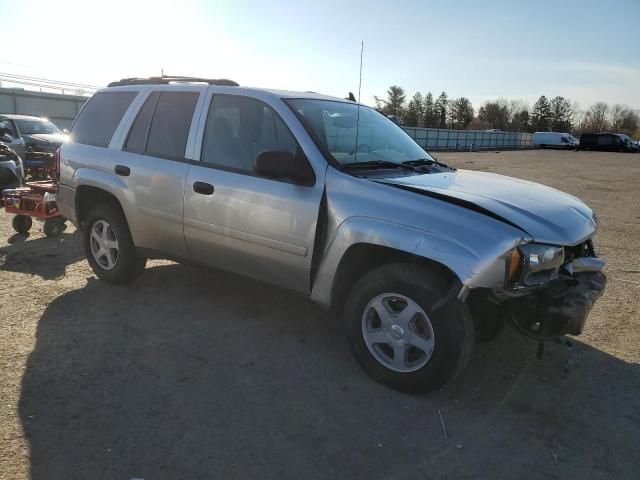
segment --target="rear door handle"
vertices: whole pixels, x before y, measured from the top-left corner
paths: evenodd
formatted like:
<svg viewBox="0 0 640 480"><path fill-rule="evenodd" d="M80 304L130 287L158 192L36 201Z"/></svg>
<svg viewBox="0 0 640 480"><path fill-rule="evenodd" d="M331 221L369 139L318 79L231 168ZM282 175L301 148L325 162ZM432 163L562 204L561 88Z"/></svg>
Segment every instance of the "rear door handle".
<svg viewBox="0 0 640 480"><path fill-rule="evenodd" d="M129 176L130 174L130 168L126 166L120 165L116 165L114 170L117 175L124 176Z"/></svg>
<svg viewBox="0 0 640 480"><path fill-rule="evenodd" d="M193 184L193 188L194 192L205 195L210 195L214 193L214 186L208 183L202 182L196 182Z"/></svg>

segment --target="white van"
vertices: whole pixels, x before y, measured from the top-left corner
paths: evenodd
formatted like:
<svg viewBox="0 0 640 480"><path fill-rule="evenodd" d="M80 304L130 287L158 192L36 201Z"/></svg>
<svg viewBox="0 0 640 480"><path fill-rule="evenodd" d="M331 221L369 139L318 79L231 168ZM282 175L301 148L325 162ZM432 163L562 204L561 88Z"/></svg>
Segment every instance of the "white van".
<svg viewBox="0 0 640 480"><path fill-rule="evenodd" d="M533 135L533 147L544 148L548 147L553 148L559 148L572 149L577 147L579 143L577 139L570 134L566 133L550 132L535 132Z"/></svg>

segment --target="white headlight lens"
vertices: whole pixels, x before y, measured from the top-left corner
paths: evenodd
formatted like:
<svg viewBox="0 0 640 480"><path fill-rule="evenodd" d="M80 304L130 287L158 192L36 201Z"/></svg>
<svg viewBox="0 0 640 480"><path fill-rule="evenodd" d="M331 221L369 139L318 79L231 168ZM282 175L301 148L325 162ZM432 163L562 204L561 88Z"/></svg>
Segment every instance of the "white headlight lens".
<svg viewBox="0 0 640 480"><path fill-rule="evenodd" d="M519 248L525 259L521 283L526 286L540 285L558 277L558 269L564 262L564 248L556 246L531 243L519 246Z"/></svg>

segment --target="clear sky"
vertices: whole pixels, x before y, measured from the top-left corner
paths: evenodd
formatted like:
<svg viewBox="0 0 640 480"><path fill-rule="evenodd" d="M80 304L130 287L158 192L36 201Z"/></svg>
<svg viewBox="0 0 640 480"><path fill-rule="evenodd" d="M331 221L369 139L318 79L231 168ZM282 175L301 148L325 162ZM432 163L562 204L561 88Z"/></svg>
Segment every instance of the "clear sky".
<svg viewBox="0 0 640 480"><path fill-rule="evenodd" d="M362 101L372 104L374 95L383 96L388 86L397 83L411 95L416 91L447 92L450 97L468 96L476 108L485 100L498 97L521 98L531 103L540 95L568 97L586 107L598 100L640 108L640 0L473 1L435 2L428 1L274 0L218 1L194 0L141 2L114 0L98 2L87 0L0 0L3 45L0 49L0 71L98 85L123 77L159 75L162 68L166 74L232 78L243 85L300 90L310 90L343 97L351 90L357 95L360 40L365 41Z"/></svg>

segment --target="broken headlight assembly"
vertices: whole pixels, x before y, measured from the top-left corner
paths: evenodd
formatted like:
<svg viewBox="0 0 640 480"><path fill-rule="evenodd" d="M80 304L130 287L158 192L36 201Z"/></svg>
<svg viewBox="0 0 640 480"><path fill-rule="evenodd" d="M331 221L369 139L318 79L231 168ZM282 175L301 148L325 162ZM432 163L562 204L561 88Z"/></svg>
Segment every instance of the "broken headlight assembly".
<svg viewBox="0 0 640 480"><path fill-rule="evenodd" d="M543 244L528 243L511 250L507 256L506 275L506 284L515 289L539 286L557 278L559 269L564 262L565 256L563 247Z"/></svg>

